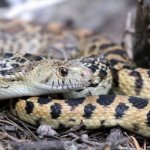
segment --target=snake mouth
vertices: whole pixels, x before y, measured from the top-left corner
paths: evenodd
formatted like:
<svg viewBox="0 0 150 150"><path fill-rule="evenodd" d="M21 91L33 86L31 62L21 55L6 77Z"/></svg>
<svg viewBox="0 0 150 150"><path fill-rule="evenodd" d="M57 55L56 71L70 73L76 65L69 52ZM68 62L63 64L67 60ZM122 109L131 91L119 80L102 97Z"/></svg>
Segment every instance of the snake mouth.
<svg viewBox="0 0 150 150"><path fill-rule="evenodd" d="M67 85L63 85L51 86L43 84L41 85L40 83L40 87L38 84L37 86L42 93L54 93L55 92L56 94L56 91L60 93L67 92L69 91L82 89L86 87L88 85L82 84L77 84Z"/></svg>
<svg viewBox="0 0 150 150"><path fill-rule="evenodd" d="M83 84L75 84L71 85L67 85L57 86L52 86L52 90L56 90L54 89L59 90L63 90L61 91L68 90L74 90L79 89L85 87L85 85Z"/></svg>

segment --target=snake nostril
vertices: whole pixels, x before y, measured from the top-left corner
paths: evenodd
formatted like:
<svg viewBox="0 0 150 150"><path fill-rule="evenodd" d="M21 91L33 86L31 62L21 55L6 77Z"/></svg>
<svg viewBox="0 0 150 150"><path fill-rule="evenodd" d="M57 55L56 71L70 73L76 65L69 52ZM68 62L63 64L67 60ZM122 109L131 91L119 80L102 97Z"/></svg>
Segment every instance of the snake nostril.
<svg viewBox="0 0 150 150"><path fill-rule="evenodd" d="M83 78L87 76L87 77L90 76L90 72L86 70L83 70L81 74L81 75Z"/></svg>
<svg viewBox="0 0 150 150"><path fill-rule="evenodd" d="M84 77L84 75L85 74L81 73L81 76Z"/></svg>

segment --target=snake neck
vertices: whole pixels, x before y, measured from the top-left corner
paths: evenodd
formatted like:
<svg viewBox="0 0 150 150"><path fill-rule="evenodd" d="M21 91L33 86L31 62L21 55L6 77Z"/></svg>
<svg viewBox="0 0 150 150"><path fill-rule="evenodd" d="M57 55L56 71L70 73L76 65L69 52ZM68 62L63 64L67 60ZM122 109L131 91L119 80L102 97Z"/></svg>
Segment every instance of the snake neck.
<svg viewBox="0 0 150 150"><path fill-rule="evenodd" d="M31 84L24 83L23 81L22 81L6 82L2 81L3 84L0 85L0 99L3 100L1 99L6 99L25 96L43 95L48 93L48 90L44 90L44 88L40 87L38 88L34 86Z"/></svg>

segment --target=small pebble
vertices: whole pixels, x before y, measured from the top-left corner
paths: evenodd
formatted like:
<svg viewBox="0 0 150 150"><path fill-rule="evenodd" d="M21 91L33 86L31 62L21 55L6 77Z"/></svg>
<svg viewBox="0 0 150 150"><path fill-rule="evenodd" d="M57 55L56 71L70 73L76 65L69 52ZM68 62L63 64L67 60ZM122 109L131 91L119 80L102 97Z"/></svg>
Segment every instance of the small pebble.
<svg viewBox="0 0 150 150"><path fill-rule="evenodd" d="M40 125L36 132L37 132L37 134L43 137L46 136L58 136L58 133L54 130L50 127L52 126L46 125Z"/></svg>

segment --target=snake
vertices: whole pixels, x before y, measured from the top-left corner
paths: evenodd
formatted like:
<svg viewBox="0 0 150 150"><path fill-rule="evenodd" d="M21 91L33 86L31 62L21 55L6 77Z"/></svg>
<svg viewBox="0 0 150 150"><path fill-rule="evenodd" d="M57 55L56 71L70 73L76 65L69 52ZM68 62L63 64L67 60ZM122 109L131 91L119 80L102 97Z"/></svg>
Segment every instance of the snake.
<svg viewBox="0 0 150 150"><path fill-rule="evenodd" d="M85 129L97 129L103 127L111 127L120 126L126 129L146 137L150 137L150 89L149 85L150 81L150 70L136 67L129 58L126 51L122 46L111 41L110 39L89 33L83 36L77 36L76 32L66 29L63 31L69 35L73 34L78 41L77 50L83 57L77 58L70 60L64 60L48 58L41 56L27 53L23 54L9 52L3 53L0 59L0 100L11 99L10 107L10 111L13 115L26 122L38 126L42 124L50 125L54 129L68 128L82 124ZM20 31L18 31L19 37L25 39L30 36L34 39L33 33L43 39L43 35L47 35L47 31L41 35L41 28L35 28L36 25L28 24L33 32L25 30L27 25L23 26L24 28L20 36ZM0 26L1 30L7 29L2 33L1 38L2 41L7 43L9 48L11 48L10 38L7 39L8 34L13 40L13 37L9 29L17 25L15 21L15 25L6 21L8 25L8 29L2 25ZM16 45L21 39L17 41L16 35L13 45ZM2 47L7 45L3 43L1 49L5 51L6 47ZM55 33L58 37L61 32ZM50 33L54 34L51 30Z"/></svg>

